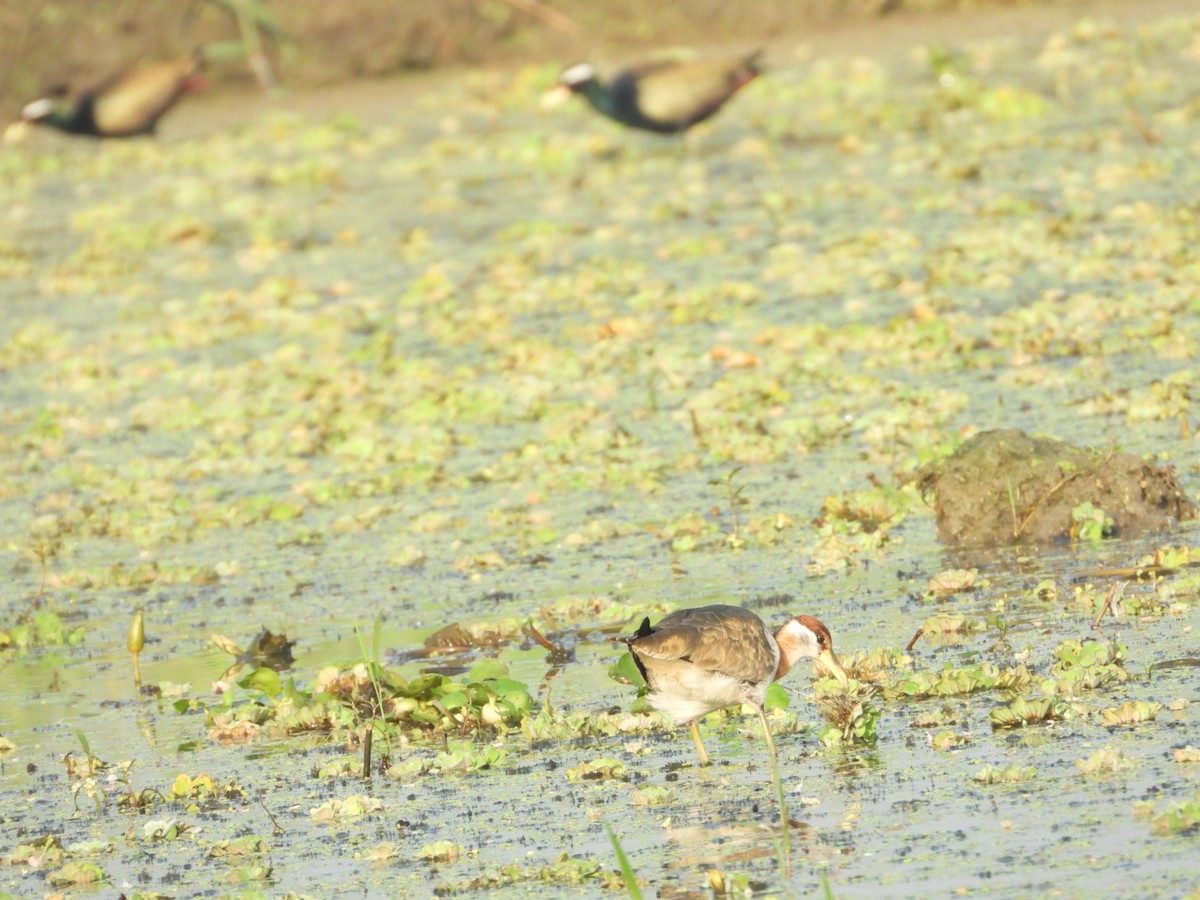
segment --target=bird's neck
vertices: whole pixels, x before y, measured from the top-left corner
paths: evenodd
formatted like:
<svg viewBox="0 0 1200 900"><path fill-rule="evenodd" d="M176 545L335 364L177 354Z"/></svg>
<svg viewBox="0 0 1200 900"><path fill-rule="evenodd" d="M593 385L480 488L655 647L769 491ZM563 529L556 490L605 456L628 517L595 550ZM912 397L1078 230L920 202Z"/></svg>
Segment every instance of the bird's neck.
<svg viewBox="0 0 1200 900"><path fill-rule="evenodd" d="M795 663L795 659L790 659L781 646L779 660L775 674L772 680L776 681L782 678L788 673Z"/></svg>
<svg viewBox="0 0 1200 900"><path fill-rule="evenodd" d="M811 655L805 646L793 633L789 623L777 632L774 639L779 649L779 659L774 680L778 680L786 675L799 660Z"/></svg>
<svg viewBox="0 0 1200 900"><path fill-rule="evenodd" d="M613 95L609 86L597 80L593 79L575 88L592 107L602 114L611 116L615 110L615 105Z"/></svg>
<svg viewBox="0 0 1200 900"><path fill-rule="evenodd" d="M95 132L95 125L92 113L92 107L90 102L82 101L76 105L56 108L37 123L50 126L67 133L78 134L87 134Z"/></svg>

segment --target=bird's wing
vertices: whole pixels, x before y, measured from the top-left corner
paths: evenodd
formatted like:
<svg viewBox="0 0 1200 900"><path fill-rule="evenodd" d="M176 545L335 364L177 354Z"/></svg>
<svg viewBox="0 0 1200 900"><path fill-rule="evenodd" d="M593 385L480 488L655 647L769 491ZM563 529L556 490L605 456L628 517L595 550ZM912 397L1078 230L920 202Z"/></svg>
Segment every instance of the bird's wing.
<svg viewBox="0 0 1200 900"><path fill-rule="evenodd" d="M714 606L691 610L682 610L663 619L650 635L632 640L631 645L638 655L661 660L686 660L698 669L720 672L742 681L761 682L773 677L777 663L774 648L760 619L752 613L739 607Z"/></svg>
<svg viewBox="0 0 1200 900"><path fill-rule="evenodd" d="M678 63L658 63L638 70L637 92L639 109L649 119L667 122L693 119L716 109L739 87L752 77L743 60L706 60Z"/></svg>
<svg viewBox="0 0 1200 900"><path fill-rule="evenodd" d="M190 58L166 62L125 72L95 89L93 117L102 131L119 132L148 123L152 126L154 121L171 106L183 91L187 79L196 73L196 62Z"/></svg>

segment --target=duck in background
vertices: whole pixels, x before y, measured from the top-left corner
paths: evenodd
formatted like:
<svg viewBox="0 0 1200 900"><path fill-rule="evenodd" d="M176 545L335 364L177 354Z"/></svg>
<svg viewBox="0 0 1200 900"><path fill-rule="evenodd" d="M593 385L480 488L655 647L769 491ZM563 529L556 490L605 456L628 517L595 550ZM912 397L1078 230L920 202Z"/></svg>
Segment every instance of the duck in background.
<svg viewBox="0 0 1200 900"><path fill-rule="evenodd" d="M679 133L712 116L739 90L760 74L759 60L761 50L745 56L682 61L670 60L653 61L625 69L608 81L602 80L588 62L571 66L561 74L558 85L543 97L543 107L556 106L574 94L581 95L592 107L605 116L624 125L663 134Z"/></svg>
<svg viewBox="0 0 1200 900"><path fill-rule="evenodd" d="M32 125L47 125L69 134L106 138L122 138L153 134L160 118L172 108L184 94L197 90L204 85L202 52L198 50L189 57L145 65L117 73L68 101L66 88L58 88L48 96L28 103L23 109L20 118L5 134L9 140L22 138Z"/></svg>

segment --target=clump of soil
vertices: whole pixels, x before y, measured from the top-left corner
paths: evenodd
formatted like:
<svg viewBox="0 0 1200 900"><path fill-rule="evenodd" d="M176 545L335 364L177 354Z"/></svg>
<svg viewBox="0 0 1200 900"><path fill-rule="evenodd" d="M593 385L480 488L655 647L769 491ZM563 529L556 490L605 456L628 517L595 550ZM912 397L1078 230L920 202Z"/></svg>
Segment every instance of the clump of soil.
<svg viewBox="0 0 1200 900"><path fill-rule="evenodd" d="M971 438L947 458L923 467L917 475L918 485L927 498L932 495L940 541L962 545L1007 544L1065 538L1071 536L1073 510L1088 501L1113 520L1113 535L1172 527L1179 521L1197 518L1197 508L1180 487L1172 467L1159 468L1132 454L1075 447L1053 438L1032 437L1017 429L986 431Z"/></svg>

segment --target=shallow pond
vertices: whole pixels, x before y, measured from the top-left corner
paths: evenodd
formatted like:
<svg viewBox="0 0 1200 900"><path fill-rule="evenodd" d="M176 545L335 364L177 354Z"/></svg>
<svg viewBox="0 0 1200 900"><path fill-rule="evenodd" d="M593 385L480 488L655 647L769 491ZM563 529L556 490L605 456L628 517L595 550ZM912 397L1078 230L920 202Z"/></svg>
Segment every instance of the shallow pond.
<svg viewBox="0 0 1200 900"><path fill-rule="evenodd" d="M1186 490L1200 495L1194 403L1200 302L1198 18L1161 4L1049 29L1023 13L989 14L996 36L956 41L953 21L934 45L885 41L863 28L863 53L836 54L783 38L771 47L772 71L682 142L624 131L576 106L543 115L535 103L555 69L454 75L395 89L404 102L383 106L378 84L256 116L198 102L161 141L94 144L46 136L0 153L0 287L6 312L0 383L0 519L5 533L1 678L0 890L29 897L55 883L72 894L424 896L436 889L554 896L622 891L609 825L651 896L813 895L824 881L834 896L1110 894L1180 896L1195 888L1197 762L1197 670L1152 663L1196 657L1199 579L1186 563L1200 530L964 554L937 545L933 517L907 479L975 430L1010 426L1144 455L1177 467ZM629 713L634 691L607 676L620 651L611 638L668 609L715 602L746 604L773 622L792 612L819 615L846 661L887 655L878 677L876 741L828 748L805 666L786 681L792 705L774 716L793 831L782 859L765 753L754 716L714 715L703 724L715 766L699 770L686 730ZM238 743L203 715L284 703L278 691L209 691L233 660L210 641L218 633L244 648L261 625L295 640L294 683L308 689L322 667L363 662L378 618L381 659L409 680L431 667L455 677L495 658L532 696L542 723L487 730L472 743L404 729L376 748L391 770L357 779L358 732L260 734ZM1057 721L995 729L989 715L1013 697L997 689L913 699L894 692L906 680L984 664L1029 670L1062 706ZM1097 686L1068 692L1050 673L1068 640L1122 643L1123 660ZM1094 572L1173 550L1185 562L1164 576L1128 585L1116 613L1092 627L1112 580ZM413 651L453 622L502 630L494 645L426 659ZM142 678L161 695L135 692L125 638L136 608L147 620ZM1145 722L1105 724L1126 700L1162 704ZM933 577L974 568L971 590L931 592ZM908 641L939 612L957 633ZM179 775L210 777L219 790L171 790ZM566 654L555 660L521 626L529 620ZM570 773L605 758L622 765L592 779ZM111 768L67 770L89 750ZM238 857L226 841L262 838Z"/></svg>

